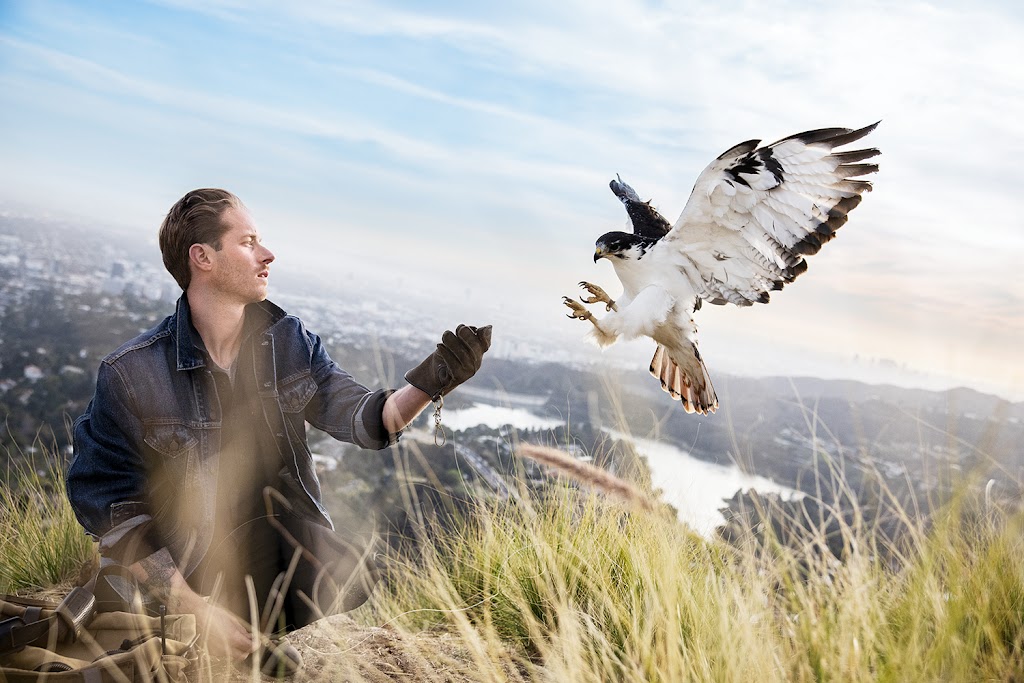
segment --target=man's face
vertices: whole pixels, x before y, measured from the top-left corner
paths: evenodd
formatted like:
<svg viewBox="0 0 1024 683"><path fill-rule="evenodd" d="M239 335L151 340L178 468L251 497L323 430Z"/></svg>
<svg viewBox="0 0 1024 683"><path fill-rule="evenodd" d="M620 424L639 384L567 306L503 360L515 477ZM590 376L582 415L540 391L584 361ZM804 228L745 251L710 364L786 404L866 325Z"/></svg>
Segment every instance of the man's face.
<svg viewBox="0 0 1024 683"><path fill-rule="evenodd" d="M218 289L225 295L237 298L243 305L266 299L270 263L275 259L274 254L262 244L254 222L248 211L243 208L229 208L221 215L221 220L228 229L221 239L221 250L211 252L214 267L211 273Z"/></svg>

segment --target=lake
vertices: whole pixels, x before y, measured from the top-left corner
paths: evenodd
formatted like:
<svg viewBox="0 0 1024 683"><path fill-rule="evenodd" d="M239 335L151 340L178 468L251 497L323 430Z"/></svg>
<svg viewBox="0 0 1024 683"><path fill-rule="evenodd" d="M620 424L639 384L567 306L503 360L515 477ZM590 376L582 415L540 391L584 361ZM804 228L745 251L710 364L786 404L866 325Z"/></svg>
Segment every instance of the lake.
<svg viewBox="0 0 1024 683"><path fill-rule="evenodd" d="M525 408L515 407L506 407L478 403L469 408L454 410L444 409L442 416L443 424L446 428L454 430L464 430L481 424L489 427L496 428L506 424L510 424L518 429L550 429L564 424L564 420L542 417L536 415Z"/></svg>
<svg viewBox="0 0 1024 683"><path fill-rule="evenodd" d="M699 460L673 445L605 430L614 437L631 440L639 453L647 459L654 487L662 490L664 500L677 508L681 520L705 537L711 537L715 527L724 523L724 518L719 511L737 490L755 489L762 493L779 493L785 500L803 494L764 477L746 474L733 464L718 464ZM507 423L519 429L549 429L563 424L562 420L538 416L525 408L478 403L468 408L448 411L443 414L443 423L448 429L461 430L482 424L494 429Z"/></svg>
<svg viewBox="0 0 1024 683"><path fill-rule="evenodd" d="M646 457L654 487L663 491L663 499L677 508L680 519L706 537L710 537L716 527L724 523L724 518L718 509L725 506L724 500L732 498L736 491L755 489L761 493L778 493L785 501L802 494L765 477L744 473L734 464L725 465L700 460L672 445L652 440L626 436L606 429L614 437L632 440L639 453Z"/></svg>

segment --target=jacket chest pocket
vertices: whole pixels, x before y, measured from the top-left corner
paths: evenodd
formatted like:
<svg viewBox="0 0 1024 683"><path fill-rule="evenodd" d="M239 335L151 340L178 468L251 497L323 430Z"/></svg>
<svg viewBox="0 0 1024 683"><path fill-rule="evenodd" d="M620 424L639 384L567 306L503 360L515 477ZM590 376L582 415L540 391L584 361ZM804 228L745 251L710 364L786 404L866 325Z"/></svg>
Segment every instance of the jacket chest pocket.
<svg viewBox="0 0 1024 683"><path fill-rule="evenodd" d="M144 440L147 446L166 458L176 459L193 452L199 447L199 439L195 429L182 424L158 424L147 426L145 433Z"/></svg>
<svg viewBox="0 0 1024 683"><path fill-rule="evenodd" d="M146 424L143 440L154 462L148 481L151 511L160 531L169 543L179 543L178 533L196 528L206 516L212 519L207 498L211 493L209 482L200 481L199 453L201 449L200 430L180 423Z"/></svg>
<svg viewBox="0 0 1024 683"><path fill-rule="evenodd" d="M286 413L296 414L303 413L310 401L317 391L317 385L310 375L304 375L292 380L280 383L278 387L278 400L282 410Z"/></svg>

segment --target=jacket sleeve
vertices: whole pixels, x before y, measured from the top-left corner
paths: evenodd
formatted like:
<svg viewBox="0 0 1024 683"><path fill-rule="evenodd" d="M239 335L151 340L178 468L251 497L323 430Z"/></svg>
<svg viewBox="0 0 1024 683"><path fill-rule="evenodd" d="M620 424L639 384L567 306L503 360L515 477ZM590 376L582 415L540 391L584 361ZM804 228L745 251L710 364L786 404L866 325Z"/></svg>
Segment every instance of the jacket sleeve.
<svg viewBox="0 0 1024 683"><path fill-rule="evenodd" d="M311 372L316 385L316 393L307 405L304 418L314 426L341 440L350 442L367 449L379 450L397 442L401 432L391 434L385 429L383 419L383 406L392 390L382 390L372 391L358 382L332 360L317 335L306 332L311 354Z"/></svg>
<svg viewBox="0 0 1024 683"><path fill-rule="evenodd" d="M95 394L86 411L74 424L74 455L67 472L67 494L76 517L88 534L99 540L101 554L129 564L158 550L163 544L156 534L145 492L146 469L141 455L142 426L128 386L115 367L104 361L99 369Z"/></svg>

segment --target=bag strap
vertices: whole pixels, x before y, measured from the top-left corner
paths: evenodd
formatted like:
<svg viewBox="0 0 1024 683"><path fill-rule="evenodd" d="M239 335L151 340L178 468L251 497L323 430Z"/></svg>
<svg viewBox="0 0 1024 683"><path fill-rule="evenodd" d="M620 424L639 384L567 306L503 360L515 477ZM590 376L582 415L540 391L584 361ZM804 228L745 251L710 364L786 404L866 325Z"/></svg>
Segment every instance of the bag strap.
<svg viewBox="0 0 1024 683"><path fill-rule="evenodd" d="M71 590L47 617L42 617L42 606L36 605L28 606L23 616L14 616L0 622L0 655L18 651L29 645L40 643L45 644L51 637L51 629L56 628L56 642L72 642L76 641L82 629L93 616L95 609L95 598L91 592L81 586Z"/></svg>
<svg viewBox="0 0 1024 683"><path fill-rule="evenodd" d="M57 606L55 613L59 620L59 627L63 627L64 642L76 642L82 630L88 623L95 612L96 598L90 591L83 587L74 587Z"/></svg>
<svg viewBox="0 0 1024 683"><path fill-rule="evenodd" d="M141 595L137 580L127 567L114 563L102 565L84 587L74 587L59 604L26 598L11 598L10 603L21 609L21 613L0 620L0 656L21 650L28 645L45 646L55 635L55 642L67 643L76 641L81 631L96 612L123 611L133 611L132 602L137 592ZM154 613L150 606L144 604L148 612ZM55 627L57 634L50 634Z"/></svg>

